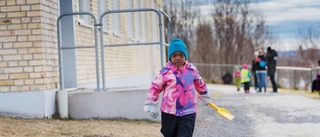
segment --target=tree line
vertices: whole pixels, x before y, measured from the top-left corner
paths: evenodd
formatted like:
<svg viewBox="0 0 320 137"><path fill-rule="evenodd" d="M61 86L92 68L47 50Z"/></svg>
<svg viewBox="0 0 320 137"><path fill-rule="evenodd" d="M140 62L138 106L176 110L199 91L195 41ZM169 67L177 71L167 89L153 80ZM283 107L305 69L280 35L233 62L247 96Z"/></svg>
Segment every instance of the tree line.
<svg viewBox="0 0 320 137"><path fill-rule="evenodd" d="M195 6L203 4L204 1L185 0L164 0L164 9L171 17L172 27L174 32L174 36L182 39L185 41L189 51L190 61L192 62L214 64L241 64L245 63L250 64L253 58L254 51L259 50L264 50L265 52L268 46L272 47L281 46L277 36L273 31L266 23L266 19L261 11L255 7L253 5L251 0L221 0L205 1L206 6ZM297 36L300 40L299 44L301 48L298 51L298 58L304 58L291 62L287 62L292 57L279 57L278 65L291 66L304 66L317 64L317 62L319 55L319 50L311 50L314 49L319 49L320 35L320 25L317 27L312 27L307 30L300 30ZM200 11L202 7L206 7L206 11L210 15L203 16ZM311 60L308 62L304 61L304 59Z"/></svg>

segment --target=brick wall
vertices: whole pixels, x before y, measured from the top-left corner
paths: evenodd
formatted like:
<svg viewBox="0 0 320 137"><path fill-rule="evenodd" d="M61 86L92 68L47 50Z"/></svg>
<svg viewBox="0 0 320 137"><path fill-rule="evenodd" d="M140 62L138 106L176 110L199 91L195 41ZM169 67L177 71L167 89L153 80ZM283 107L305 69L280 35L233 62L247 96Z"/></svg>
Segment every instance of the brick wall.
<svg viewBox="0 0 320 137"><path fill-rule="evenodd" d="M57 35L56 20L58 16L58 4L57 0L2 0L0 3L0 92L44 90L59 88L59 70L53 66L58 64ZM160 59L159 46L130 46L128 47L109 47L105 48L105 63L106 79L113 79L125 77L129 77L141 74L158 72L160 68ZM76 51L77 61L77 78L78 84L82 84L96 82L95 55L94 49L82 49ZM104 44L135 43L139 40L128 37L128 14L120 14L120 35L116 35L112 30L114 26L112 15L108 16L109 31L104 33ZM76 16L75 21L76 46L85 46L94 45L94 35L92 27L85 26L78 24L78 19ZM152 38L154 32L152 31L154 26L151 21L146 21L147 39L148 42L153 42ZM149 8L154 1L157 9L161 8L162 4L162 0L145 0L145 7ZM91 0L91 11L99 20L97 7L98 0ZM119 9L127 9L127 0L119 0ZM77 12L79 10L78 5L79 0L74 0L74 11ZM107 0L107 9L112 9L112 0ZM145 14L147 20L152 20L152 14L149 12ZM140 24L140 29L144 26ZM142 1L138 2L141 6Z"/></svg>
<svg viewBox="0 0 320 137"><path fill-rule="evenodd" d="M160 53L158 45L150 46L151 45L145 46L139 46L115 47L105 47L105 65L106 79L114 79L144 74L150 74L154 71L158 72L160 68ZM77 50L77 67L78 84L90 83L96 81L95 64L95 58L94 50ZM115 34L113 31L115 24L113 24L113 14L109 14L106 16L108 23L108 30L104 34L104 44L114 44L133 43L137 43L138 39L131 39L128 35L128 14L123 12L120 16L120 35ZM86 46L90 45L94 45L93 36L93 28L76 23L76 44ZM152 28L154 26L158 27L158 24L152 25L150 20L153 13L149 12L145 12L146 20L147 39L146 42L155 42L151 40L153 35ZM151 2L156 2L155 8L159 9L162 4L162 0L144 0L146 3L144 8L151 8ZM91 0L91 12L99 19L97 7L97 0ZM128 0L119 0L119 9L128 9ZM106 4L107 4L107 10L112 10L112 0L108 0ZM78 11L78 0L75 3L74 9ZM143 24L140 24L140 30L133 30L136 31L142 31ZM140 9L141 7L143 1L141 0L139 1ZM133 22L133 27L137 22ZM133 9L136 6L132 5ZM131 3L136 4L134 1ZM98 40L100 37L98 34ZM135 15L132 17L135 18ZM100 46L100 39L99 44Z"/></svg>
<svg viewBox="0 0 320 137"><path fill-rule="evenodd" d="M0 92L17 91L42 90L56 88L57 79L57 71L53 69L52 64L57 62L56 43L56 29L55 20L58 16L57 3L53 0L39 1L41 0L8 0L4 1L0 1L0 53Z"/></svg>

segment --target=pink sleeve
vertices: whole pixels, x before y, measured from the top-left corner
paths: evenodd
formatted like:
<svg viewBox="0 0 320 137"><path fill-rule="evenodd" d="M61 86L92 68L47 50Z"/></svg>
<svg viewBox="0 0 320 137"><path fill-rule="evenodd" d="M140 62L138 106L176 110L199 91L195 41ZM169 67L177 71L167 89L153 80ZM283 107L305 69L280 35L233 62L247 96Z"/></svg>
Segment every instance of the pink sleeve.
<svg viewBox="0 0 320 137"><path fill-rule="evenodd" d="M202 95L207 94L207 87L201 76L200 76L198 71L196 70L195 74L196 72L196 77L194 81L195 87L197 92Z"/></svg>
<svg viewBox="0 0 320 137"><path fill-rule="evenodd" d="M157 74L153 82L152 83L147 95L147 100L152 102L156 102L158 100L159 96L159 95L162 91L164 86L163 76L159 73L160 74Z"/></svg>

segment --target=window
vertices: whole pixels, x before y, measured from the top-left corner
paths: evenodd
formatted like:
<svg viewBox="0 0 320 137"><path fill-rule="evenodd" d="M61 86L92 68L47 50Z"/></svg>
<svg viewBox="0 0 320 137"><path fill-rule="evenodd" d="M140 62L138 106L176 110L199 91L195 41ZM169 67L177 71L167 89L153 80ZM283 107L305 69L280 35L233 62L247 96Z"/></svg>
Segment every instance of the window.
<svg viewBox="0 0 320 137"><path fill-rule="evenodd" d="M90 0L79 0L79 12L90 12ZM79 20L80 24L85 25L91 25L91 16L87 15L79 15Z"/></svg>
<svg viewBox="0 0 320 137"><path fill-rule="evenodd" d="M141 26L140 21L140 12L136 12L134 13L135 15L134 21L135 25L135 38L136 40L140 40L140 24ZM139 4L139 0L135 0L135 4L134 4L136 9L140 8Z"/></svg>
<svg viewBox="0 0 320 137"><path fill-rule="evenodd" d="M99 13L99 18L100 20L100 16L105 12L107 8L105 7L107 7L106 2L106 0L100 0L98 1ZM104 20L99 22L103 24L103 30L106 31L108 30L107 17L107 15L105 15L103 19Z"/></svg>
<svg viewBox="0 0 320 137"><path fill-rule="evenodd" d="M133 38L133 13L131 12L126 13L128 14L128 36L129 38ZM128 9L132 9L132 3L133 5L132 1L133 0L128 0Z"/></svg>
<svg viewBox="0 0 320 137"><path fill-rule="evenodd" d="M120 35L120 14L118 13L113 13L113 23L114 29L113 27L114 32L116 35ZM114 10L118 10L119 8L118 0L113 0L112 3L112 9Z"/></svg>
<svg viewBox="0 0 320 137"><path fill-rule="evenodd" d="M142 41L145 42L146 42L147 37L146 28L147 27L146 20L146 12L141 12L142 26ZM142 0L141 4L141 8L145 8L145 2L146 1Z"/></svg>
<svg viewBox="0 0 320 137"><path fill-rule="evenodd" d="M152 26L151 24L152 28L152 41L158 41L159 38L158 37L159 32L158 31L159 28L158 23L159 23L158 19L158 15L154 12L150 13L152 14L152 18L151 16L152 22ZM151 8L152 8L156 9L155 2L152 2L151 4Z"/></svg>

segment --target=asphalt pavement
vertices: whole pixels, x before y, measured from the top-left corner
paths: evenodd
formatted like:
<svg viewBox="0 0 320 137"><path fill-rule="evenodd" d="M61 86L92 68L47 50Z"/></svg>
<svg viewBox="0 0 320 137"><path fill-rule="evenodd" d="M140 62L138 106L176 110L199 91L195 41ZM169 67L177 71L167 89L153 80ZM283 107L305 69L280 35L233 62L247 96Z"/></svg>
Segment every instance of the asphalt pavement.
<svg viewBox="0 0 320 137"><path fill-rule="evenodd" d="M250 89L251 93L249 94L245 94L242 87L241 91L237 92L235 86L220 85L208 84L208 88L211 90L214 103L219 107L227 110L236 117L230 121L220 116L215 110L208 106L200 106L197 115L196 125L194 133L194 137L316 137L320 136L320 99L303 96L296 94L291 94L287 92L281 92L281 90L277 93L272 93L268 92L264 93L258 93L253 90L253 88Z"/></svg>

